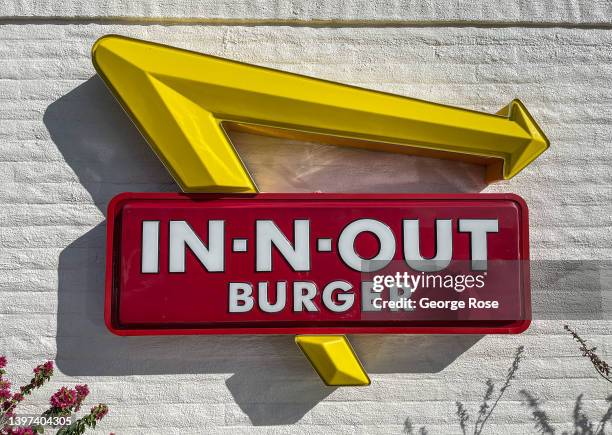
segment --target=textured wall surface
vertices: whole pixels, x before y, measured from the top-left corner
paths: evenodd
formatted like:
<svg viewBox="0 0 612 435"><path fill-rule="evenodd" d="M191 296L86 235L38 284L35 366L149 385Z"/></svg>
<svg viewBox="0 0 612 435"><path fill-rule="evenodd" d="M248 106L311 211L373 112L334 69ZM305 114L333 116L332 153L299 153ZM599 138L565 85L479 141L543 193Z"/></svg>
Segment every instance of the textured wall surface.
<svg viewBox="0 0 612 435"><path fill-rule="evenodd" d="M563 275L576 269L571 260L611 260L612 246L612 3L606 0L514 1L481 3L429 1L258 2L66 2L5 0L0 6L0 349L11 361L9 373L21 381L28 380L31 367L45 359L55 359L59 370L51 385L36 393L24 411L44 408L49 394L58 386L86 381L93 391L90 401L107 402L112 410L98 430L108 433L402 433L406 418L434 433L458 433L454 402L461 401L476 415L489 377L500 386L518 346L525 346L525 356L514 382L487 423L485 433L532 433L529 409L521 402L520 389L539 397L555 428L571 429L575 399L583 392L584 409L595 420L605 412L611 387L599 378L562 328L564 320L537 320L520 336L351 336L352 342L373 380L369 388L325 388L289 336L251 337L115 337L106 331L102 319L103 297L105 210L110 197L122 191L176 191L177 187L103 85L91 66L90 47L99 36L109 33L129 35L230 58L493 113L516 97L521 98L549 137L552 148L512 181L484 187L481 168L407 156L393 156L240 135L234 138L259 184L267 191L516 192L525 198L530 208L532 259L555 260L554 267L533 268L534 305L564 283ZM605 354L612 354L612 321L594 310L593 316L576 315L568 321ZM569 312L581 296L548 299ZM591 286L610 285L596 270L587 276Z"/></svg>

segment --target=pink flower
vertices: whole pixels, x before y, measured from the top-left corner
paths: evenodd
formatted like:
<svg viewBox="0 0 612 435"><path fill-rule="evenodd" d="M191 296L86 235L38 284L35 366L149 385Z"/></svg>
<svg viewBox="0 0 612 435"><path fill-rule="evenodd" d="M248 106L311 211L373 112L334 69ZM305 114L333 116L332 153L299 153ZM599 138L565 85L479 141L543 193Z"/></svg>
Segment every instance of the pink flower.
<svg viewBox="0 0 612 435"><path fill-rule="evenodd" d="M61 387L50 399L50 403L52 407L57 408L64 410L70 408L76 403L77 399L77 391L69 389L65 387Z"/></svg>
<svg viewBox="0 0 612 435"><path fill-rule="evenodd" d="M0 389L10 389L11 383L10 381L2 380L0 380Z"/></svg>
<svg viewBox="0 0 612 435"><path fill-rule="evenodd" d="M107 406L103 404L99 404L98 406L92 407L90 413L94 416L96 420L101 420L108 412L108 408Z"/></svg>
<svg viewBox="0 0 612 435"><path fill-rule="evenodd" d="M76 412L80 410L81 404L85 399L89 393L90 392L88 387L85 383L84 385L77 385L76 384L75 389L77 393L77 397L76 404L74 410Z"/></svg>
<svg viewBox="0 0 612 435"><path fill-rule="evenodd" d="M53 367L54 369L53 362L51 361L44 362L45 363L34 368L34 372L35 374L39 374L41 373L45 376L50 376L53 372Z"/></svg>
<svg viewBox="0 0 612 435"><path fill-rule="evenodd" d="M8 399L11 397L11 393L9 389L7 388L2 388L4 389L0 389L0 399Z"/></svg>
<svg viewBox="0 0 612 435"><path fill-rule="evenodd" d="M76 389L79 400L83 400L89 393L90 392L88 387L85 383L84 385L76 385L75 388Z"/></svg>
<svg viewBox="0 0 612 435"><path fill-rule="evenodd" d="M0 368L2 368L6 367L7 361L6 357L4 356L0 356Z"/></svg>
<svg viewBox="0 0 612 435"><path fill-rule="evenodd" d="M17 402L21 402L24 398L23 394L21 393L15 393L13 396L13 400Z"/></svg>

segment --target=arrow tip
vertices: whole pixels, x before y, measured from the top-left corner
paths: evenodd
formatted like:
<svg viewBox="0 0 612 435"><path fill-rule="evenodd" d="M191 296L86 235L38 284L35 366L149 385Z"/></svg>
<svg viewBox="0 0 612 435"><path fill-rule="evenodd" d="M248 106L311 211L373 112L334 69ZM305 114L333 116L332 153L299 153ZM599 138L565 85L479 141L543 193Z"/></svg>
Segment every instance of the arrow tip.
<svg viewBox="0 0 612 435"><path fill-rule="evenodd" d="M550 143L546 136L520 100L514 99L496 114L507 117L512 121L515 122L529 134L530 140L523 145L512 151L504 162L503 168L498 168L502 170L501 177L489 174L487 178L502 179L509 179L513 177L528 165L547 149L549 148Z"/></svg>

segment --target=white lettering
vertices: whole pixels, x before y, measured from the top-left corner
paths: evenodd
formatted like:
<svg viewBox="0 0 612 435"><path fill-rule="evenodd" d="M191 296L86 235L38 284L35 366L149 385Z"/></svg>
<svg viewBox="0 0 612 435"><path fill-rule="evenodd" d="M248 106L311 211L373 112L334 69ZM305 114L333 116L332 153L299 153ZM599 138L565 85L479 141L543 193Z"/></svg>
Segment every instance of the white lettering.
<svg viewBox="0 0 612 435"><path fill-rule="evenodd" d="M353 305L354 299L354 293L346 293L347 292L352 289L352 285L345 281L333 281L326 285L323 291L322 297L324 305L330 310L334 312L345 312ZM338 303L334 302L333 295L336 290L339 290L345 293L338 293L337 296Z"/></svg>
<svg viewBox="0 0 612 435"><path fill-rule="evenodd" d="M247 283L229 283L229 312L235 313L250 312L254 305L254 300L252 296L253 288L251 284Z"/></svg>
<svg viewBox="0 0 612 435"><path fill-rule="evenodd" d="M359 219L349 224L342 232L339 237L338 246L339 255L348 266L357 271L366 272L371 272L379 270L385 267L392 259L395 253L396 245L395 238L392 231L388 226L377 220L371 219ZM380 248L378 253L373 257L369 259L364 259L355 252L354 243L357 236L364 232L369 232L378 238Z"/></svg>
<svg viewBox="0 0 612 435"><path fill-rule="evenodd" d="M159 273L159 229L160 221L143 221L142 226L142 242L141 246L142 250L141 259L141 273Z"/></svg>
<svg viewBox="0 0 612 435"><path fill-rule="evenodd" d="M447 267L451 260L453 251L452 246L452 220L436 220L436 239L435 256L430 259L426 259L421 256L420 251L419 220L410 219L403 221L404 255L406 262L413 270L429 272L440 271Z"/></svg>
<svg viewBox="0 0 612 435"><path fill-rule="evenodd" d="M210 272L224 272L224 222L220 220L210 220L208 223L208 247L204 245L202 241L196 234L186 221L170 221L169 248L169 271L181 273L185 272L185 252L187 245L203 266Z"/></svg>
<svg viewBox="0 0 612 435"><path fill-rule="evenodd" d="M459 232L469 232L471 235L471 266L473 270L487 270L488 265L487 264L488 257L487 246L487 233L497 233L499 230L498 219L459 219Z"/></svg>
<svg viewBox="0 0 612 435"><path fill-rule="evenodd" d="M274 222L270 220L258 220L256 223L256 271L261 272L267 272L272 271L272 244L276 247L280 253L293 269L295 271L310 271L310 245L309 236L310 222L307 220L296 220L294 223L294 247L289 241Z"/></svg>

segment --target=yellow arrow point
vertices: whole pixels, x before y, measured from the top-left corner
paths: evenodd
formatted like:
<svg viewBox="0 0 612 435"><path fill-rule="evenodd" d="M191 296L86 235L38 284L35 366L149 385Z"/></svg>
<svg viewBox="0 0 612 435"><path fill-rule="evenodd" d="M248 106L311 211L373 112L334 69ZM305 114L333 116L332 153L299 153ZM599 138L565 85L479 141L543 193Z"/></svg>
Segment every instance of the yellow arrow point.
<svg viewBox="0 0 612 435"><path fill-rule="evenodd" d="M513 101L498 112L499 115L507 117L522 127L527 133L530 139L527 143L513 151L504 162L503 175L505 179L510 179L518 173L547 149L549 148L549 142L545 135L531 116L521 101L517 99Z"/></svg>
<svg viewBox="0 0 612 435"><path fill-rule="evenodd" d="M366 386L370 384L370 380L356 355L346 337L342 335L301 335L294 338L297 344L309 360L316 371L327 386Z"/></svg>
<svg viewBox="0 0 612 435"><path fill-rule="evenodd" d="M97 41L92 49L93 65L184 191L256 192L256 188L222 126L244 129L262 134L318 141L331 144L426 156L459 159L486 165L488 181L512 178L549 146L545 136L520 102L516 100L497 114L487 114L360 88L256 66L120 36L108 35Z"/></svg>

